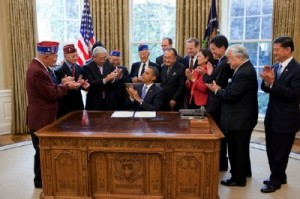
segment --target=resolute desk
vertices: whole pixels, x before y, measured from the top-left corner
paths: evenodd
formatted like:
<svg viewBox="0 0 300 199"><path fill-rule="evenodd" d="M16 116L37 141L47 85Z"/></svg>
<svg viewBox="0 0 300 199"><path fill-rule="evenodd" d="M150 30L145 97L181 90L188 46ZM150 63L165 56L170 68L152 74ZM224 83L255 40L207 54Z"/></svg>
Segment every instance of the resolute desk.
<svg viewBox="0 0 300 199"><path fill-rule="evenodd" d="M180 119L179 113L157 112L156 118L111 118L112 112L79 111L68 114L37 132L40 142L43 190L40 198L51 199L154 199L213 199L218 197L219 163L220 140L223 136L212 119L208 118L209 125L201 128L191 128L189 119Z"/></svg>

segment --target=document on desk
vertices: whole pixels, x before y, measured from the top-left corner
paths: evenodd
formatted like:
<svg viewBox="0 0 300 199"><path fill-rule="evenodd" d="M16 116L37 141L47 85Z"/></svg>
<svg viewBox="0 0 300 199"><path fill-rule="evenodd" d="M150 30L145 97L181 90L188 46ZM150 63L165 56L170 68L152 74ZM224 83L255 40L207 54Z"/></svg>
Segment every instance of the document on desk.
<svg viewBox="0 0 300 199"><path fill-rule="evenodd" d="M134 115L134 111L114 111L112 115L110 116L113 118L132 118Z"/></svg>
<svg viewBox="0 0 300 199"><path fill-rule="evenodd" d="M134 118L155 118L156 116L156 112L154 111L136 111L134 115Z"/></svg>

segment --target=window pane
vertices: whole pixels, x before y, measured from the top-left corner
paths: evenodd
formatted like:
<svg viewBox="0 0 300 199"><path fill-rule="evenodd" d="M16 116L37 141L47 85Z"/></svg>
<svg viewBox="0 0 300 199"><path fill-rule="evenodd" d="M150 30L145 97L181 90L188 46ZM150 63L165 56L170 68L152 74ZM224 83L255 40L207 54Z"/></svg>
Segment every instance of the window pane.
<svg viewBox="0 0 300 199"><path fill-rule="evenodd" d="M160 24L159 22L161 21L149 21L149 36L148 41L159 41L160 39L161 32L160 31Z"/></svg>
<svg viewBox="0 0 300 199"><path fill-rule="evenodd" d="M79 9L79 3L78 1L70 0L66 0L66 18L71 19L72 19L76 16L78 16L78 13L82 13L81 12Z"/></svg>
<svg viewBox="0 0 300 199"><path fill-rule="evenodd" d="M272 15L273 7L273 0L263 0L262 7L262 14L268 14Z"/></svg>
<svg viewBox="0 0 300 199"><path fill-rule="evenodd" d="M53 20L58 19L62 19L64 18L65 10L65 5L62 0L54 0L52 1L52 5L49 9L48 7L48 13L51 13L51 17Z"/></svg>
<svg viewBox="0 0 300 199"><path fill-rule="evenodd" d="M175 3L177 3L173 0L163 0L162 3L162 8L161 6L162 11L161 12L163 21L164 20L175 20L176 18L176 7Z"/></svg>
<svg viewBox="0 0 300 199"><path fill-rule="evenodd" d="M144 22L145 21L139 20L134 20L133 23L133 36L132 34L133 38L132 37L133 41L145 41L147 37L147 27Z"/></svg>
<svg viewBox="0 0 300 199"><path fill-rule="evenodd" d="M267 107L269 96L269 94L262 92L258 92L258 98L259 110L259 114L261 115L265 115L265 114Z"/></svg>
<svg viewBox="0 0 300 199"><path fill-rule="evenodd" d="M133 0L133 7L132 14L133 12L132 16L134 16L133 19L148 19L148 15L146 14L150 11L146 8L148 8L146 5L146 1L144 0Z"/></svg>
<svg viewBox="0 0 300 199"><path fill-rule="evenodd" d="M233 40L239 40L243 39L243 31L244 27L243 20L242 18L233 18L232 20L231 18L230 27L230 39Z"/></svg>
<svg viewBox="0 0 300 199"><path fill-rule="evenodd" d="M271 63L272 53L271 55L272 51L272 43L270 42L263 42L259 43L259 66L270 65Z"/></svg>
<svg viewBox="0 0 300 199"><path fill-rule="evenodd" d="M272 37L272 16L268 16L266 17L262 17L262 25L261 30L262 28L261 35L261 39L271 39Z"/></svg>
<svg viewBox="0 0 300 199"><path fill-rule="evenodd" d="M245 39L259 39L260 23L260 18L258 17L248 17L250 18L246 18L246 30Z"/></svg>
<svg viewBox="0 0 300 199"><path fill-rule="evenodd" d="M161 32L162 30L162 37L169 37L173 39L173 43L175 40L175 35L176 31L175 29L175 25L174 21L162 21L161 30L162 28Z"/></svg>
<svg viewBox="0 0 300 199"><path fill-rule="evenodd" d="M51 34L52 32L51 39L53 39L59 41L64 41L64 21L62 20L51 20Z"/></svg>
<svg viewBox="0 0 300 199"><path fill-rule="evenodd" d="M160 12L161 14L161 8L160 10L161 5L161 1L159 0L150 0L152 1L148 1L147 9L148 7L146 14L147 12L150 20L157 19L161 19Z"/></svg>
<svg viewBox="0 0 300 199"><path fill-rule="evenodd" d="M150 57L149 59L153 62L155 62L157 56L161 54L161 47L160 43L156 43L158 44L149 44Z"/></svg>
<svg viewBox="0 0 300 199"><path fill-rule="evenodd" d="M258 43L244 43L244 47L245 47L249 56L250 60L254 66L257 66L257 57L258 49L257 51L258 47Z"/></svg>
<svg viewBox="0 0 300 199"><path fill-rule="evenodd" d="M246 16L260 15L261 11L261 0L257 0L253 1L246 1Z"/></svg>
<svg viewBox="0 0 300 199"><path fill-rule="evenodd" d="M78 40L79 36L79 21L66 21L66 38L63 40L71 42L73 41L73 42L77 40Z"/></svg>
<svg viewBox="0 0 300 199"><path fill-rule="evenodd" d="M242 0L231 0L230 7L231 5L231 16L244 16L244 1Z"/></svg>

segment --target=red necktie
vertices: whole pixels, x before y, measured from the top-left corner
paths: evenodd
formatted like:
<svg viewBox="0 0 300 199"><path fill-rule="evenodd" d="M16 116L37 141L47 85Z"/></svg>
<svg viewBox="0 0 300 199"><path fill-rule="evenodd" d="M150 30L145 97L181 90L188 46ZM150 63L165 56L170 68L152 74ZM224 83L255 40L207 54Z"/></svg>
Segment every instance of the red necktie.
<svg viewBox="0 0 300 199"><path fill-rule="evenodd" d="M194 56L191 56L189 66L189 70L192 71L193 69L193 64L194 66L193 61Z"/></svg>
<svg viewBox="0 0 300 199"><path fill-rule="evenodd" d="M73 65L71 66L72 72L72 76L75 77L75 66Z"/></svg>

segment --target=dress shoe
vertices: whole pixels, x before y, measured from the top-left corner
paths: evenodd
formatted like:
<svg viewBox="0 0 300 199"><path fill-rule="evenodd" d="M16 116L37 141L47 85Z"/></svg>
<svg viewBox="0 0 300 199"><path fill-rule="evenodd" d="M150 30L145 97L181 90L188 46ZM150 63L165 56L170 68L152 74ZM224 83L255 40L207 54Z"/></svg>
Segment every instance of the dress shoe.
<svg viewBox="0 0 300 199"><path fill-rule="evenodd" d="M270 193L274 192L279 189L280 189L280 186L275 186L268 184L269 185L265 185L261 190L262 193Z"/></svg>
<svg viewBox="0 0 300 199"><path fill-rule="evenodd" d="M222 185L229 186L235 186L242 187L246 186L246 183L237 183L235 182L230 179L226 180L222 180L221 183Z"/></svg>
<svg viewBox="0 0 300 199"><path fill-rule="evenodd" d="M42 183L34 183L35 188L42 188Z"/></svg>
<svg viewBox="0 0 300 199"><path fill-rule="evenodd" d="M252 178L252 173L246 173L246 177L250 178L251 176Z"/></svg>
<svg viewBox="0 0 300 199"><path fill-rule="evenodd" d="M271 180L267 179L263 181L263 184L267 185L271 182L269 181ZM287 184L287 180L285 178L283 181L282 179L282 184Z"/></svg>

